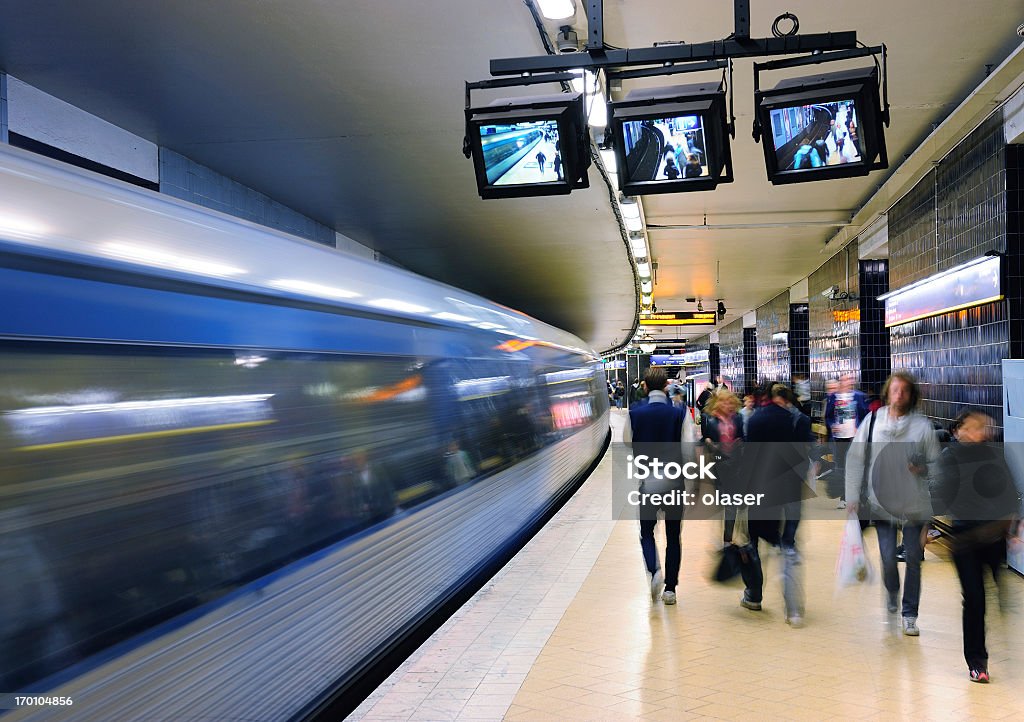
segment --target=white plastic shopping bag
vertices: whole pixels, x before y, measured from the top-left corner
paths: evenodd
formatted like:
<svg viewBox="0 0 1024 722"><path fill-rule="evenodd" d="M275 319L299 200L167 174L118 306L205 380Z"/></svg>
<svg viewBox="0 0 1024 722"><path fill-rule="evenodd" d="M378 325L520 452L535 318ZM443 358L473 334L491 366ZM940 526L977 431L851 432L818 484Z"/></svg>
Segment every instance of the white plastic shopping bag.
<svg viewBox="0 0 1024 722"><path fill-rule="evenodd" d="M841 587L874 580L874 573L865 553L859 520L852 515L847 518L836 567L837 585Z"/></svg>

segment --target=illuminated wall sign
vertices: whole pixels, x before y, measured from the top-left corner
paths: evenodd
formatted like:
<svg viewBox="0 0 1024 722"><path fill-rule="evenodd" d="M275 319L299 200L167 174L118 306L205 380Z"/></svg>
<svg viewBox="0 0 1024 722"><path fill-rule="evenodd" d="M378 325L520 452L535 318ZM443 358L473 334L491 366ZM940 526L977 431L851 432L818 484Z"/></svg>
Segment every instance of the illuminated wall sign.
<svg viewBox="0 0 1024 722"><path fill-rule="evenodd" d="M839 323L855 321L860 322L860 308L853 308L855 309L843 310L832 310L832 317L834 322Z"/></svg>
<svg viewBox="0 0 1024 722"><path fill-rule="evenodd" d="M705 349L703 350L693 351L682 354L684 364L694 364L707 363L709 360L709 350Z"/></svg>
<svg viewBox="0 0 1024 722"><path fill-rule="evenodd" d="M682 366L685 362L682 354L652 354L650 357L650 366Z"/></svg>
<svg viewBox="0 0 1024 722"><path fill-rule="evenodd" d="M1000 271L1000 256L986 256L935 275L878 297L885 302L885 325L889 327L1002 299Z"/></svg>
<svg viewBox="0 0 1024 722"><path fill-rule="evenodd" d="M605 361L604 364L605 370L626 369L626 362L624 358L619 360L615 360Z"/></svg>
<svg viewBox="0 0 1024 722"><path fill-rule="evenodd" d="M640 319L640 326L672 326L695 325L715 325L717 321L716 311L707 312L686 312L658 313L650 314Z"/></svg>

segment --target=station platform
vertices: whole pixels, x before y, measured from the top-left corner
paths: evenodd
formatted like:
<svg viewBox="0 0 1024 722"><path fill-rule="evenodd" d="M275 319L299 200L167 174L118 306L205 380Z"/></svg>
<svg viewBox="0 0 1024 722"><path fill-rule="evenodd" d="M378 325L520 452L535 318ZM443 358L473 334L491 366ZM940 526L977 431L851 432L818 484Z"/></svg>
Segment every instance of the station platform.
<svg viewBox="0 0 1024 722"><path fill-rule="evenodd" d="M676 606L652 601L640 553L637 522L611 520L611 460L609 454L578 492L531 542L347 718L351 720L506 720L859 719L1020 719L1024 711L1024 579L1004 569L1001 592L990 585L987 618L991 684L971 683L962 654L959 583L945 549L930 543L923 567L919 638L903 636L898 616L886 613L880 583L836 591L834 567L845 515L827 498L810 499L821 518L830 509L836 518L802 522L797 542L803 558L807 599L805 627L797 629L785 625L777 557L762 548L766 580L763 612L740 608L741 585L722 585L708 581L721 531L720 521L683 521L683 560ZM626 412L612 411L613 439L620 439ZM865 543L877 566L877 543L869 530Z"/></svg>

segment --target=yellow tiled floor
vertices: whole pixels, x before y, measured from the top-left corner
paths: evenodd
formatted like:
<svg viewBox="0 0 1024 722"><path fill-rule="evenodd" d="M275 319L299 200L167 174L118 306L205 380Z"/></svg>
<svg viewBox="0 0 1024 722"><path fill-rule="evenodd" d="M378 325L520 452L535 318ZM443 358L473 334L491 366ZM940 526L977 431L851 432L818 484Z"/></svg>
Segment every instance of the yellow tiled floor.
<svg viewBox="0 0 1024 722"><path fill-rule="evenodd" d="M353 715L353 719L473 720L640 720L1017 719L1024 717L1024 579L1008 572L1003 575L1003 598L989 594L988 643L992 684L971 684L962 655L959 587L953 566L933 544L924 563L919 638L904 637L897 616L885 612L880 582L836 591L833 571L845 514L828 499L810 500L818 520L802 522L798 539L807 596L806 627L796 630L784 624L778 557L763 548L766 582L763 612L751 612L738 606L743 587L709 582L721 522L684 521L682 570L676 606L652 602L640 555L637 522L610 522L610 474L606 462L546 529ZM866 544L877 566L877 542L869 531ZM613 415L613 427L621 426L623 417Z"/></svg>
<svg viewBox="0 0 1024 722"><path fill-rule="evenodd" d="M924 564L918 639L903 636L898 616L885 612L880 582L837 591L833 573L845 512L833 510L834 500L812 500L817 515L836 518L802 522L799 537L807 598L806 627L794 630L784 623L778 557L764 549L766 583L763 612L751 612L739 606L742 584L719 585L709 581L721 523L710 521L684 522L682 568L676 606L652 603L640 556L636 522L618 522L604 550L527 677L504 719L517 721L563 719L611 720L746 719L818 720L827 718L1020 719L1024 712L1024 631L1019 600L1024 594L1024 578L1004 573L1002 609L994 588L989 596L988 639L992 685L971 684L961 650L960 593L954 569L940 548L929 547ZM865 542L877 565L877 543L869 530Z"/></svg>

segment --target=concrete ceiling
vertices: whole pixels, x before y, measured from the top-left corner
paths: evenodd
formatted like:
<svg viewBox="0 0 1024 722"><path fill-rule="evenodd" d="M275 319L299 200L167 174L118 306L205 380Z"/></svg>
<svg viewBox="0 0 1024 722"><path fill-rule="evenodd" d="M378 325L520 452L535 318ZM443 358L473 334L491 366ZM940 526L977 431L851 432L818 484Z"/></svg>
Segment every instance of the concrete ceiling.
<svg viewBox="0 0 1024 722"><path fill-rule="evenodd" d="M136 2L124 0L0 0L0 68L48 93L230 176L389 256L411 270L471 290L575 333L601 351L628 340L636 315L636 279L612 209L611 194L593 168L590 189L566 197L482 201L477 197L471 164L462 157L464 81L486 79L490 59L544 54L538 31L523 0L243 0ZM891 169L862 178L774 188L765 179L761 149L750 139L752 83L749 60L736 62L737 138L733 146L736 182L712 192L643 198L653 256L659 261L655 300L661 310L692 309L685 297L724 298L730 320L772 298L825 262L824 245L857 211L901 161L985 76L985 65L997 63L1020 43L1014 29L1024 18L1024 1L977 0L969 6L945 0L822 2L818 0L752 0L751 35L768 37L772 20L786 10L799 16L802 33L855 30L865 44L888 44L892 122L887 137ZM605 42L622 47L645 47L657 41L699 42L724 37L733 30L732 4L724 0L605 0ZM578 8L575 26L585 36L584 8ZM657 228L707 224L702 229Z"/></svg>

